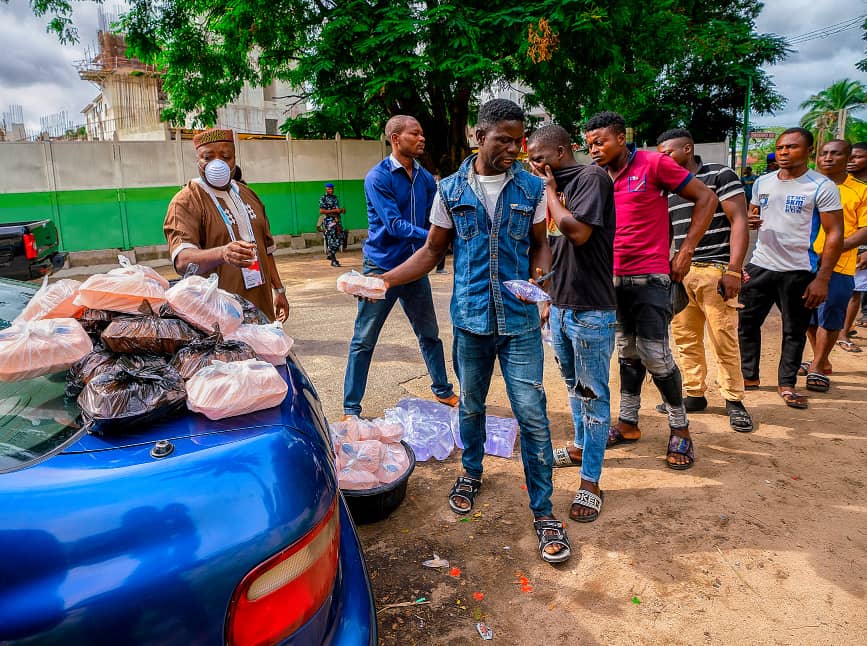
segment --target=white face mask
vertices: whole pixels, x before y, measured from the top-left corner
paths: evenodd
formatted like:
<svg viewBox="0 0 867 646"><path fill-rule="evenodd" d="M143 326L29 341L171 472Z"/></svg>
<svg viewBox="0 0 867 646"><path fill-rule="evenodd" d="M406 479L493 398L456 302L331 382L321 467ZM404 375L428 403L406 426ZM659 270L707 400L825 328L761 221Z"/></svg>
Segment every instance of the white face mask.
<svg viewBox="0 0 867 646"><path fill-rule="evenodd" d="M216 159L207 163L204 169L204 177L208 184L215 188L221 189L225 187L229 184L231 177L231 171L229 166L224 160Z"/></svg>

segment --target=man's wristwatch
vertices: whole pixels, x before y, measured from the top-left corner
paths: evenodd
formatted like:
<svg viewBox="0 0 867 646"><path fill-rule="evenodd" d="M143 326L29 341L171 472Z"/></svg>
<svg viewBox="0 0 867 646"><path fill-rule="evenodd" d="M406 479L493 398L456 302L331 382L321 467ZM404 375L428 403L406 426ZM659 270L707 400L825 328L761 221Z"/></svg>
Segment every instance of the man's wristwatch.
<svg viewBox="0 0 867 646"><path fill-rule="evenodd" d="M277 294L285 294L286 290L284 286L283 288L282 286L278 288L273 288L273 292Z"/></svg>

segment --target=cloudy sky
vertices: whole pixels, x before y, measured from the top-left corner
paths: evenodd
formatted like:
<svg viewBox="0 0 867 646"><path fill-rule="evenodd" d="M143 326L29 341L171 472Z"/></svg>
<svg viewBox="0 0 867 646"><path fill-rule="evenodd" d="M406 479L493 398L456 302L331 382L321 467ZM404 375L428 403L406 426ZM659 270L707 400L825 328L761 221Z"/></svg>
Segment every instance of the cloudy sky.
<svg viewBox="0 0 867 646"><path fill-rule="evenodd" d="M6 54L0 58L0 112L7 110L10 103L23 106L27 128L37 130L40 116L65 110L76 124L84 121L80 111L98 92L89 82L80 80L73 63L84 58L88 46L93 47L99 22L96 4L75 1L75 19L81 38L78 46L61 46L54 35L45 32L46 19L33 17L28 0L12 0L7 4L0 3L0 42ZM754 115L751 120L757 125L795 125L802 114L798 107L803 100L835 81L846 77L867 82L867 76L854 68L854 63L863 56L865 42L861 40L861 29L853 29L827 38L805 42L782 64L769 69L779 90L788 100L786 107L775 116ZM768 0L757 23L758 30L791 38L860 15L867 14L867 0ZM117 5L108 0L106 4L108 13L117 13ZM860 116L867 119L867 109Z"/></svg>

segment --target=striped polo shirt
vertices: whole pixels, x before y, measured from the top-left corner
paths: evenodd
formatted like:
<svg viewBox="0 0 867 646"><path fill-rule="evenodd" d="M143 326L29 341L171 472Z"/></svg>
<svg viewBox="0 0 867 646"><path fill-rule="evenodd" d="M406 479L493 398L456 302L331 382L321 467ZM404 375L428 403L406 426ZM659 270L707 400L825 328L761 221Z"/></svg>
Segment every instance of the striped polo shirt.
<svg viewBox="0 0 867 646"><path fill-rule="evenodd" d="M705 234L697 246L692 258L693 262L715 262L728 264L730 256L730 241L731 225L722 208L722 201L744 194L743 184L731 168L717 163L703 164L698 154L694 159L699 167L695 177L707 185L716 195L718 199L712 220ZM678 251L689 230L693 213L694 203L672 192L668 198L668 207L675 247Z"/></svg>

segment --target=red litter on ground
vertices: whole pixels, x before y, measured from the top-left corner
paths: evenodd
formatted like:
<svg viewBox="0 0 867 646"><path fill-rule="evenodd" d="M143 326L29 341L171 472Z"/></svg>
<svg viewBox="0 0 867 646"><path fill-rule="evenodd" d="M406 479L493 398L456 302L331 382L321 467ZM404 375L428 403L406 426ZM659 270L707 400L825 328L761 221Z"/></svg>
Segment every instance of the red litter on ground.
<svg viewBox="0 0 867 646"><path fill-rule="evenodd" d="M461 573L461 572L460 568L456 567L452 567L449 571L449 575L456 578L460 577Z"/></svg>
<svg viewBox="0 0 867 646"><path fill-rule="evenodd" d="M528 593L533 592L533 587L530 583L528 578L522 575L518 575L518 579L515 583L520 586L521 592Z"/></svg>
<svg viewBox="0 0 867 646"><path fill-rule="evenodd" d="M478 592L474 592L473 594L473 598L477 601L482 601L485 597L484 593Z"/></svg>
<svg viewBox="0 0 867 646"><path fill-rule="evenodd" d="M527 486L524 484L520 485L520 486L522 490L527 491Z"/></svg>

